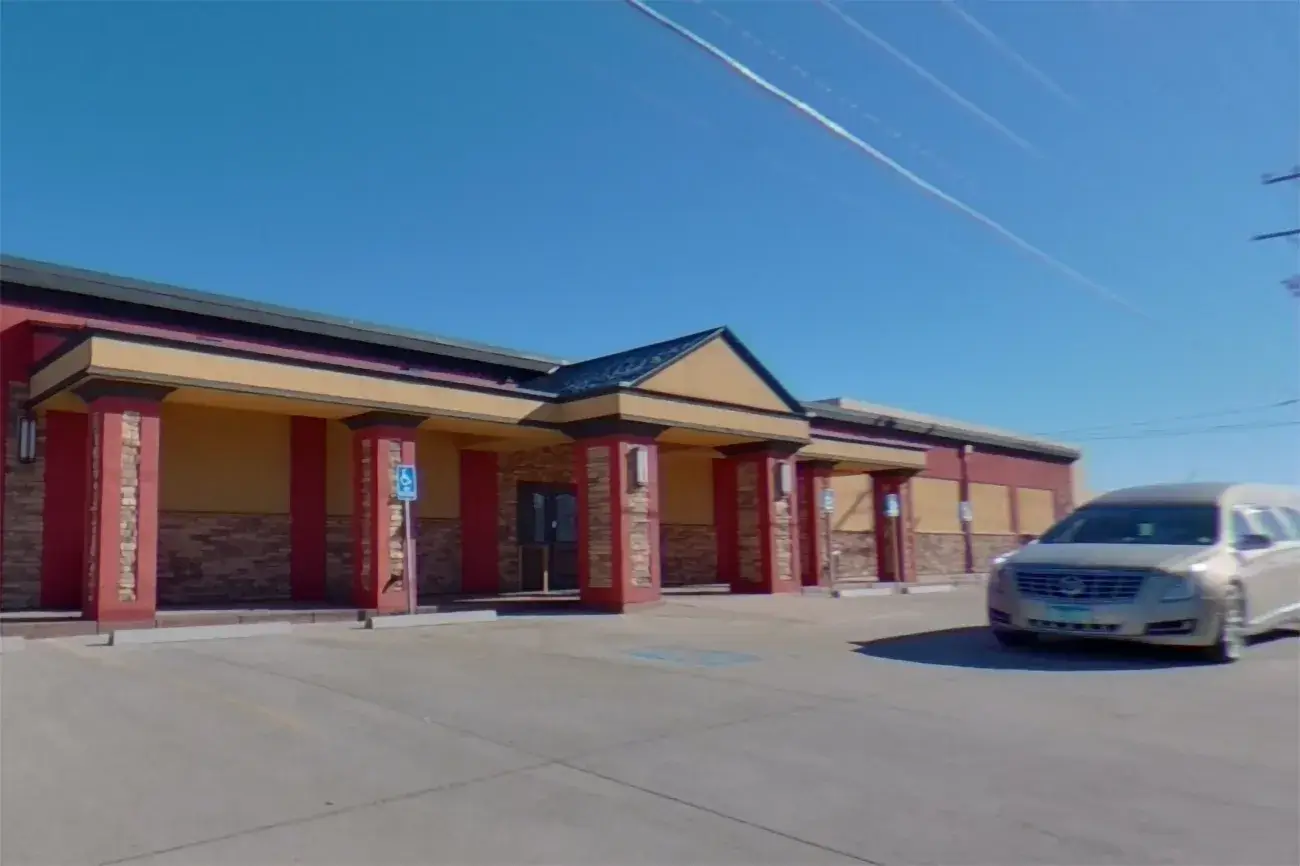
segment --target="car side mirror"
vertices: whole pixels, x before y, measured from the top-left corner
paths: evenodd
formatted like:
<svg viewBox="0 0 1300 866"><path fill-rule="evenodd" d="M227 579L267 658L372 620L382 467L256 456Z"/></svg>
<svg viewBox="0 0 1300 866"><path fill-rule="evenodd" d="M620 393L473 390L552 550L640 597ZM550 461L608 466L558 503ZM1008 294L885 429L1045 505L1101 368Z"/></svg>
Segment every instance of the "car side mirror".
<svg viewBox="0 0 1300 866"><path fill-rule="evenodd" d="M1243 552L1262 550L1269 548L1273 546L1273 540L1268 536L1260 534L1247 534L1240 537L1235 545L1237 550Z"/></svg>

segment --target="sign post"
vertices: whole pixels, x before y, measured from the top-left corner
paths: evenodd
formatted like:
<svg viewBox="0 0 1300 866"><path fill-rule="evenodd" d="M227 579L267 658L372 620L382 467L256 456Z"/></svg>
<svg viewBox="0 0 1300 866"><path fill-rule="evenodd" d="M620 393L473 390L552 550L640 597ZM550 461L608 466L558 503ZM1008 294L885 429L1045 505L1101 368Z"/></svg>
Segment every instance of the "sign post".
<svg viewBox="0 0 1300 866"><path fill-rule="evenodd" d="M835 494L828 482L822 493L820 508L824 518L824 543L826 554L827 586L833 592L835 587L836 579L836 569L835 552L833 548L833 522L832 518L835 508Z"/></svg>
<svg viewBox="0 0 1300 866"><path fill-rule="evenodd" d="M406 588L408 612L414 614L418 609L416 558L412 521L412 503L418 498L418 486L416 465L410 464L401 464L396 467L395 480L396 498L403 503L404 517L404 584Z"/></svg>
<svg viewBox="0 0 1300 866"><path fill-rule="evenodd" d="M890 523L890 531L891 561L895 582L905 582L901 573L901 558L899 526L899 518L901 510L898 494L890 493L885 498L885 514Z"/></svg>

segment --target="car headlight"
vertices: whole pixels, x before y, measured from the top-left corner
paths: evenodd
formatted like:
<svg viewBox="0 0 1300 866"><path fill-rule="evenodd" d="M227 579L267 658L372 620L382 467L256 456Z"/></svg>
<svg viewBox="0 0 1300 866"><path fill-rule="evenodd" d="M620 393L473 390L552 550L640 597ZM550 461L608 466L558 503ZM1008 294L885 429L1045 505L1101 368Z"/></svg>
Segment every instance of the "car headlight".
<svg viewBox="0 0 1300 866"><path fill-rule="evenodd" d="M1197 593L1198 583L1197 578L1207 569L1203 563L1197 563L1188 568L1186 575L1177 575L1171 576L1172 582L1168 584L1161 598L1161 602L1172 602L1189 600L1195 597Z"/></svg>
<svg viewBox="0 0 1300 866"><path fill-rule="evenodd" d="M989 584L989 588L992 593L998 594L1002 594L1006 588L1006 584L1010 579L1010 569L1005 563L1005 558L1000 557L993 560L990 571Z"/></svg>

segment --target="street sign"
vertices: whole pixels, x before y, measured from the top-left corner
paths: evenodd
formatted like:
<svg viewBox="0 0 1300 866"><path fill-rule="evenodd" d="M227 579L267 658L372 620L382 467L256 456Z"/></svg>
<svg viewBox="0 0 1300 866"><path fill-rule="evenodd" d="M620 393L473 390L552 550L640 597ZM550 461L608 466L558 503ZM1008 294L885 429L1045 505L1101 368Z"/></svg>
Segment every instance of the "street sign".
<svg viewBox="0 0 1300 866"><path fill-rule="evenodd" d="M900 517L900 506L898 494L888 494L885 498L885 514L887 518L893 519Z"/></svg>
<svg viewBox="0 0 1300 866"><path fill-rule="evenodd" d="M973 518L971 503L967 501L963 501L959 503L959 518L962 523L968 523L972 522Z"/></svg>
<svg viewBox="0 0 1300 866"><path fill-rule="evenodd" d="M835 509L835 495L833 489L828 487L822 492L821 509L825 514L832 514Z"/></svg>
<svg viewBox="0 0 1300 866"><path fill-rule="evenodd" d="M406 502L415 501L418 497L417 473L415 465L407 464L401 464L396 467L395 479L396 497L399 501Z"/></svg>

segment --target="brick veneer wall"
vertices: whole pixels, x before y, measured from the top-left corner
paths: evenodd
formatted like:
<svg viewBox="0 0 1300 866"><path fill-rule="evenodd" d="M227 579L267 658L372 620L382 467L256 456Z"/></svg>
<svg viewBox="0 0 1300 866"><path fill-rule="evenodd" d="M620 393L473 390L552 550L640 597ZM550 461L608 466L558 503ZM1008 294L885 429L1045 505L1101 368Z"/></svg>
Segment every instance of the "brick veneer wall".
<svg viewBox="0 0 1300 866"><path fill-rule="evenodd" d="M653 551L656 546L653 534L657 528L651 517L652 494L650 485L632 487L625 496L624 512L629 578L632 585L638 587L649 587L654 584L653 569Z"/></svg>
<svg viewBox="0 0 1300 866"><path fill-rule="evenodd" d="M522 482L573 484L575 453L570 444L501 454L498 475L498 512L497 516L500 587L502 592L517 591L520 587L517 511L518 484Z"/></svg>
<svg viewBox="0 0 1300 866"><path fill-rule="evenodd" d="M459 593L461 589L461 540L460 521L452 519L421 518L418 522L418 534L416 542L418 579L417 589L421 599L428 597Z"/></svg>
<svg viewBox="0 0 1300 866"><path fill-rule="evenodd" d="M132 602L138 599L138 553L140 533L140 509L141 416L138 412L130 411L112 417L120 417L121 431L119 487L120 491L119 525L120 529L119 553L118 602Z"/></svg>
<svg viewBox="0 0 1300 866"><path fill-rule="evenodd" d="M917 533L916 540L917 572L918 576L960 574L965 571L965 552L963 536L959 534ZM986 571L991 558L1016 549L1020 546L1015 535L986 535L978 534L972 536L973 563L976 574Z"/></svg>
<svg viewBox="0 0 1300 866"><path fill-rule="evenodd" d="M874 578L877 574L876 541L874 532L834 531L832 535L832 544L838 555L836 559L836 579Z"/></svg>
<svg viewBox="0 0 1300 866"><path fill-rule="evenodd" d="M709 584L718 582L716 533L714 527L702 525L676 525L662 524L660 528L661 574L662 585L677 586Z"/></svg>
<svg viewBox="0 0 1300 866"><path fill-rule="evenodd" d="M327 516L326 521L326 560L325 593L327 601L334 604L352 604L353 597L353 528L351 515Z"/></svg>
<svg viewBox="0 0 1300 866"><path fill-rule="evenodd" d="M0 609L7 611L36 609L40 606L43 535L45 428L44 418L38 415L37 461L26 465L18 461L18 439L15 430L22 405L28 395L28 386L21 382L9 382L9 404L6 420L11 429L4 438L4 470L5 474L3 518L3 555L0 559Z"/></svg>
<svg viewBox="0 0 1300 866"><path fill-rule="evenodd" d="M231 604L288 600L291 596L290 573L290 520L288 515L263 515L166 511L159 514L157 592L159 605Z"/></svg>
<svg viewBox="0 0 1300 866"><path fill-rule="evenodd" d="M587 447L585 469L587 490L586 495L586 524L587 530L586 549L588 566L586 587L594 589L610 589L614 580L612 507L611 498L612 447L603 445Z"/></svg>
<svg viewBox="0 0 1300 866"><path fill-rule="evenodd" d="M973 564L976 573L983 573L987 571L993 558L1018 549L1021 545L1018 537L1014 535L977 535L972 538L973 558Z"/></svg>

